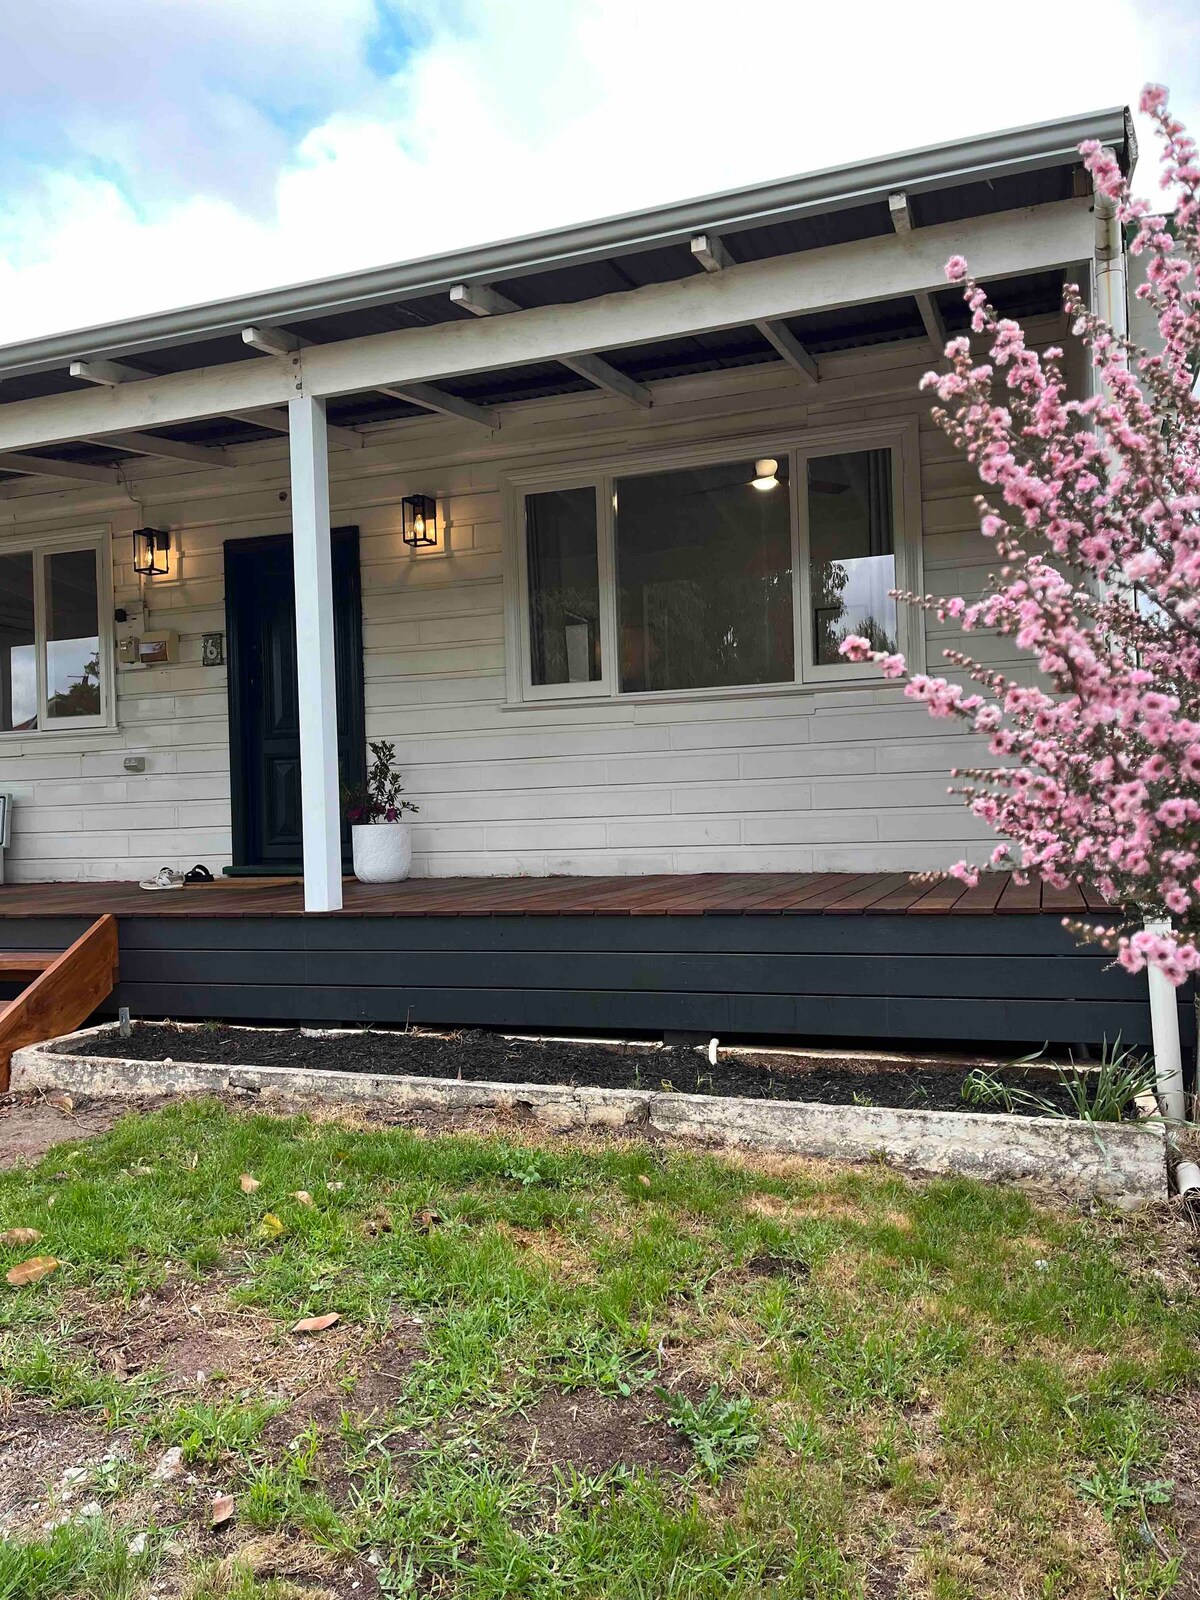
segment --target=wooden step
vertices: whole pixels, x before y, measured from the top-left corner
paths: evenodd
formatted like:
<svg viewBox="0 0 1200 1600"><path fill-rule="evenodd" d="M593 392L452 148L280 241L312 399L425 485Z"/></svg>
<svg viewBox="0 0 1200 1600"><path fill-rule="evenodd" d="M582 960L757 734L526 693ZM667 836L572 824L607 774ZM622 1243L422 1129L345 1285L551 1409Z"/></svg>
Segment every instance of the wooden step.
<svg viewBox="0 0 1200 1600"><path fill-rule="evenodd" d="M0 952L0 981L29 983L54 963L63 952L58 951L48 952L20 951L22 952Z"/></svg>
<svg viewBox="0 0 1200 1600"><path fill-rule="evenodd" d="M66 951L49 957L45 965L39 967L26 987L0 1011L0 1094L9 1086L11 1056L15 1050L50 1039L78 1028L111 993L118 979L117 921L110 913L99 918ZM34 958L28 955L20 956L28 965Z"/></svg>

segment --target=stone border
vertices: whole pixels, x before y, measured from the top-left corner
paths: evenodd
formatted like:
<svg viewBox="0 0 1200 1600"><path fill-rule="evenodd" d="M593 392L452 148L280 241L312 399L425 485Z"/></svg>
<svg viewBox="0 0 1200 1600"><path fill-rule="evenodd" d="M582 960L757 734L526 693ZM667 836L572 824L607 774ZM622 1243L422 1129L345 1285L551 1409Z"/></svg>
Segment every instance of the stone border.
<svg viewBox="0 0 1200 1600"><path fill-rule="evenodd" d="M413 1110L493 1109L524 1112L554 1132L593 1127L645 1129L720 1146L737 1146L850 1162L883 1161L911 1172L1048 1186L1078 1199L1099 1199L1130 1209L1167 1198L1166 1128L1159 1122L1093 1125L1068 1119L713 1097L660 1091L512 1084L276 1067L149 1062L88 1054L88 1045L116 1034L118 1024L105 1024L15 1052L12 1063L12 1090L66 1090L104 1096L244 1090L268 1096L292 1095L336 1102L376 1102Z"/></svg>

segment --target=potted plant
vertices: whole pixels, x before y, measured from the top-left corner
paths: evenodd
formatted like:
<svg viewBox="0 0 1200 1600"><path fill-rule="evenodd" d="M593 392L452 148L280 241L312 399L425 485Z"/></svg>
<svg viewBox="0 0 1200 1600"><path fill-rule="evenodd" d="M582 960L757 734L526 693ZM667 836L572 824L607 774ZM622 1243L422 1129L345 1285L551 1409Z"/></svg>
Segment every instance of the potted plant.
<svg viewBox="0 0 1200 1600"><path fill-rule="evenodd" d="M417 812L419 808L409 800L401 798L403 790L400 774L394 768L395 746L385 740L368 744L372 761L364 787L346 794L346 816L351 825L353 864L356 879L366 883L385 883L404 880L409 874L412 851L411 829L401 814L406 811Z"/></svg>

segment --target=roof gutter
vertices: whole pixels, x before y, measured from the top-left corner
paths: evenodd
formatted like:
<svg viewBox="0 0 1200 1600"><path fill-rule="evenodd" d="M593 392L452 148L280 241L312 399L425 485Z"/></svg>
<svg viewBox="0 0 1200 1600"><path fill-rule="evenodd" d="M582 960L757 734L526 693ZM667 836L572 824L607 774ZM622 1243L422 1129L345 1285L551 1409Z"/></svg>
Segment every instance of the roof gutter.
<svg viewBox="0 0 1200 1600"><path fill-rule="evenodd" d="M688 241L695 232L731 232L870 203L900 188L913 193L1076 162L1080 142L1090 137L1112 147L1126 173L1136 162L1136 142L1128 108L1116 108L957 141L484 246L45 337L0 348L0 375L17 376L55 369L75 359L119 358L233 333L250 324L300 321L443 292L459 281L490 281Z"/></svg>

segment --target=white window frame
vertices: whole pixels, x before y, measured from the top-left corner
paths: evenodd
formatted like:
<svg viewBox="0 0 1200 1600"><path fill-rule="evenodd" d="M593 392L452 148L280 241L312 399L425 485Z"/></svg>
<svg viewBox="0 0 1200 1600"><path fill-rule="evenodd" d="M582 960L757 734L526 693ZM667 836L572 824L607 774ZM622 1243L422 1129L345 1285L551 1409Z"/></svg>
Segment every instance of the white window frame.
<svg viewBox="0 0 1200 1600"><path fill-rule="evenodd" d="M506 478L504 560L508 704L513 708L552 705L567 700L614 704L741 697L860 685L881 686L878 670L871 664L816 665L812 640L806 636L810 583L807 528L807 464L810 457L886 447L892 451L893 523L897 589L922 592L922 526L919 469L919 429L915 419L779 431L747 437L731 435L690 447L613 455L571 468L562 464L515 473ZM620 690L618 669L615 483L621 478L764 456L788 459L793 586L794 677L783 682L661 690ZM597 494L597 569L600 588L601 679L582 683L539 685L532 683L525 495L590 486ZM910 606L898 606L898 646L914 672L924 667L924 618Z"/></svg>
<svg viewBox="0 0 1200 1600"><path fill-rule="evenodd" d="M47 534L0 544L0 554L7 556L30 556L33 568L33 596L37 725L34 729L0 730L0 743L67 736L77 732L112 728L114 701L113 670L113 617L111 539L108 529L66 534ZM79 550L92 550L96 562L99 651L100 709L97 715L57 718L47 712L47 674L46 557Z"/></svg>

